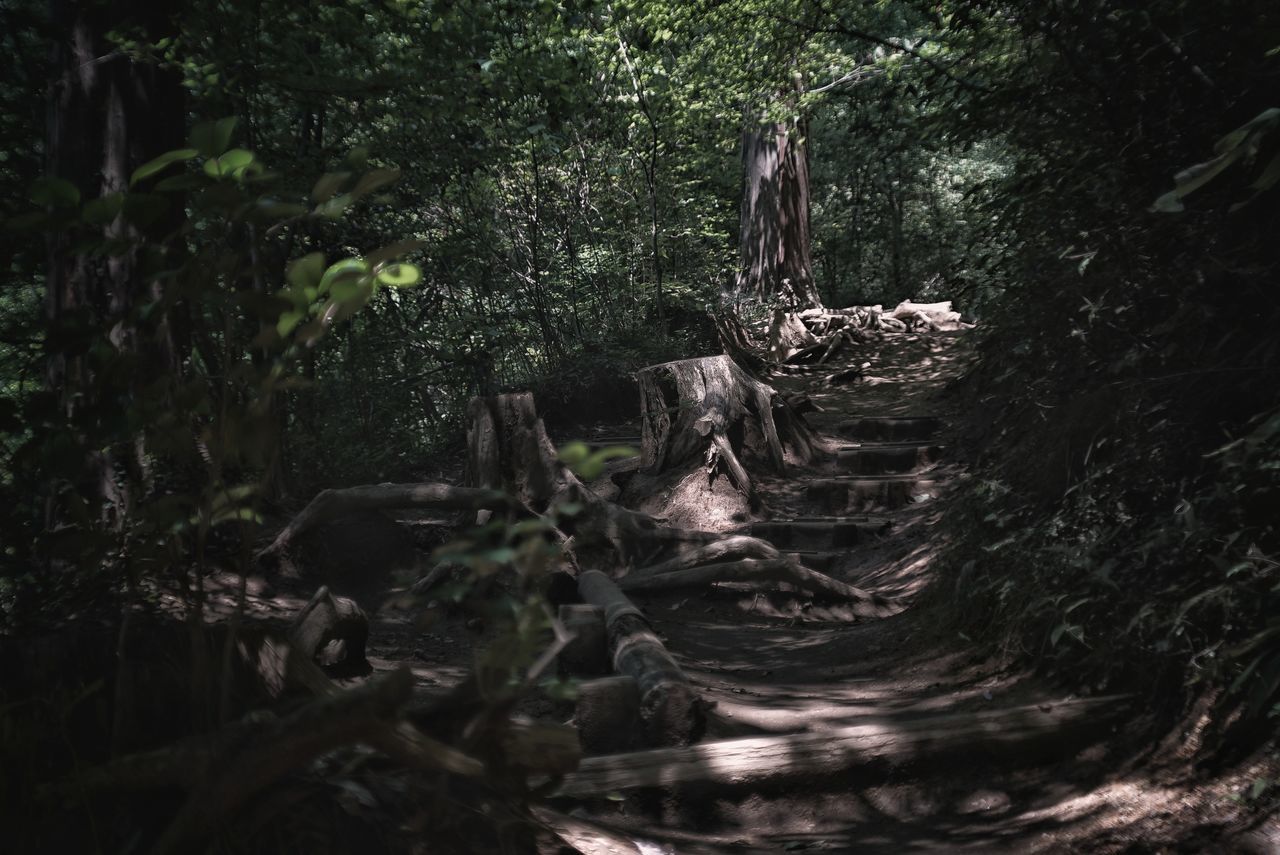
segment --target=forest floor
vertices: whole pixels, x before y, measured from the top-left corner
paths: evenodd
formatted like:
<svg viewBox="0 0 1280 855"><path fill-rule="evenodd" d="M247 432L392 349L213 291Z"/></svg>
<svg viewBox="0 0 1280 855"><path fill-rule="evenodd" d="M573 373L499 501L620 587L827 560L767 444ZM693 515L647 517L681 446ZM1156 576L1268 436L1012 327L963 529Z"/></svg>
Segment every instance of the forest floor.
<svg viewBox="0 0 1280 855"><path fill-rule="evenodd" d="M966 716L1020 708L1051 710L1088 694L1079 688L1064 689L941 627L938 597L930 597L953 487L968 476L962 444L966 415L946 389L975 359L964 333L887 334L857 355L856 364L869 363L864 378L848 386L825 386L818 377L774 379L779 390L805 392L822 409L805 416L824 438L826 461L760 481L768 519L726 520L724 525L761 536L838 579L897 599L907 607L890 617L863 620L795 593L768 594L721 584L701 593L634 597L656 631L711 708L705 741L775 734L832 733L855 725L894 729L937 723L936 747L917 756L737 787L686 784L662 792L600 793L599 798L560 802L560 811L622 832L644 853L865 852L1280 852L1280 827L1244 832L1240 794L1250 783L1248 770L1207 781L1188 763L1196 734L1176 732L1152 746L1152 718L1134 698L1115 701L1120 713L1002 746L948 741L946 729ZM485 634L482 625L464 615L406 609L393 578L356 573L323 579L337 592L357 598L372 616L369 660L376 673L409 664L424 695L439 692L462 681ZM326 536L327 566L393 566L408 553L385 546L385 530L369 531L367 520ZM639 441L637 424L603 425L576 438L597 444ZM287 616L305 602L307 591L274 591L256 601ZM415 517L418 546L444 535L444 520ZM543 701L524 712L555 717L556 705Z"/></svg>

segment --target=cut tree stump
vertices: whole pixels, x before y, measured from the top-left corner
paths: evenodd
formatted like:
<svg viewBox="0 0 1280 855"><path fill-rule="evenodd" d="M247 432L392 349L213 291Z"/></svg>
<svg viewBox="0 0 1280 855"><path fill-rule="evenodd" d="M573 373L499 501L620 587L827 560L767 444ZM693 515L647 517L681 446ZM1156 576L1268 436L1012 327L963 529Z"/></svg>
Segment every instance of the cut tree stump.
<svg viewBox="0 0 1280 855"><path fill-rule="evenodd" d="M737 488L750 499L756 499L756 491L742 458L747 455L767 460L777 472L785 471L784 443L796 458L806 463L814 454L814 438L806 423L773 388L750 375L727 354L659 364L637 371L642 403L642 467L649 473L663 472L705 459L710 470L721 464Z"/></svg>
<svg viewBox="0 0 1280 855"><path fill-rule="evenodd" d="M579 589L583 600L604 610L613 664L617 672L634 678L639 688L640 712L649 744L668 745L684 745L697 738L704 724L703 704L686 676L653 631L641 613L609 577L598 571L585 571L579 575Z"/></svg>
<svg viewBox="0 0 1280 855"><path fill-rule="evenodd" d="M934 715L780 736L731 739L681 748L661 749L584 759L578 770L564 778L552 796L590 798L627 790L697 783L741 787L785 779L829 775L874 763L897 765L949 756L1006 754L1022 760L1035 755L1061 756L1064 745L1096 735L1110 725L1124 709L1119 696L977 712Z"/></svg>

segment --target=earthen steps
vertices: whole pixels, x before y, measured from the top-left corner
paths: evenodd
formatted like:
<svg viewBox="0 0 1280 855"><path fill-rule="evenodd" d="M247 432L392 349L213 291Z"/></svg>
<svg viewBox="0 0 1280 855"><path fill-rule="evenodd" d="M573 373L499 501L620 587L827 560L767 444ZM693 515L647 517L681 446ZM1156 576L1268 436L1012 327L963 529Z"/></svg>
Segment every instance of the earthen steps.
<svg viewBox="0 0 1280 855"><path fill-rule="evenodd" d="M863 476L919 474L939 460L944 450L944 446L925 443L864 443L837 449L836 454L837 467L846 474Z"/></svg>
<svg viewBox="0 0 1280 855"><path fill-rule="evenodd" d="M810 480L805 487L805 498L826 512L834 514L855 513L877 510L892 510L915 502L924 501L936 496L942 482L913 475L848 475Z"/></svg>
<svg viewBox="0 0 1280 855"><path fill-rule="evenodd" d="M900 442L925 441L935 438L942 426L942 420L935 416L895 416L891 417L871 416L862 416L836 425L836 431L845 438L871 442Z"/></svg>
<svg viewBox="0 0 1280 855"><path fill-rule="evenodd" d="M889 521L866 518L856 519L841 517L805 517L785 520L775 520L752 523L744 529L743 533L764 539L783 551L817 553L859 545L881 537L890 530Z"/></svg>

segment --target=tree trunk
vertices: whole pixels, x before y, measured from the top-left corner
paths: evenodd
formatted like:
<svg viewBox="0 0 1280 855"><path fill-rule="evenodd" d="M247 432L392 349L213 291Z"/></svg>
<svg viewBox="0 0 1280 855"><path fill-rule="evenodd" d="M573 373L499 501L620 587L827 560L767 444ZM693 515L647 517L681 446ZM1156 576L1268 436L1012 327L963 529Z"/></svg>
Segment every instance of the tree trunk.
<svg viewBox="0 0 1280 855"><path fill-rule="evenodd" d="M748 126L744 133L742 147L744 182L740 229L740 267L735 288L738 294L766 300L776 300L792 310L823 305L812 274L809 210L810 206L809 174L803 121Z"/></svg>
<svg viewBox="0 0 1280 855"><path fill-rule="evenodd" d="M139 33L149 41L176 34L177 0L99 4L51 0L48 13L57 33L53 41L47 110L46 173L73 185L83 201L126 191L134 168L182 143L185 114L180 72L129 57L109 40L110 32ZM77 251L74 244L84 236L58 230L48 237L45 313L54 340L72 343L69 348L51 349L45 375L49 389L59 394L65 416L95 421L109 418L93 414L166 374L176 377L180 368L182 349L172 315L156 314L143 332L134 316L135 307L153 297L136 248L108 253ZM115 464L130 456L112 446L124 437L91 437L103 450L86 454L79 486L82 497L101 502L107 521L119 526L131 499L116 478ZM76 350L83 349L85 332L106 337L117 353L137 359L134 367L119 374L128 389L104 389L102 371L94 372ZM108 242L137 237L137 228L118 218L102 226L100 237ZM172 228L180 210L159 219L154 238ZM52 526L62 515L51 502L45 523Z"/></svg>

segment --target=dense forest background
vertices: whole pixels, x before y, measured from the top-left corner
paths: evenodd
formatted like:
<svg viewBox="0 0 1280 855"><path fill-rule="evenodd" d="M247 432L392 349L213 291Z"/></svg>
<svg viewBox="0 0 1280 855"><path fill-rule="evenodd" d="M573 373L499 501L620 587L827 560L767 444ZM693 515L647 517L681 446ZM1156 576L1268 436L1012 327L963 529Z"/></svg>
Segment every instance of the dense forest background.
<svg viewBox="0 0 1280 855"><path fill-rule="evenodd" d="M1280 457L1277 217L1280 160L1280 17L1270 1L1047 2L752 0L734 3L564 0L45 3L0 2L0 416L5 461L0 465L0 627L13 634L52 627L179 565L247 561L263 524L327 486L423 478L450 468L462 445L465 403L474 395L530 388L551 425L605 421L636 413L635 368L719 350L709 313L760 317L770 306L739 288L744 130L780 123L807 149L814 285L826 306L950 298L981 326L980 362L961 390L977 417L968 439L977 464L935 593L956 632L1034 659L1066 679L1113 687L1148 686L1177 710L1192 695L1218 703L1220 734L1267 736L1280 709L1280 561L1274 512Z"/></svg>

